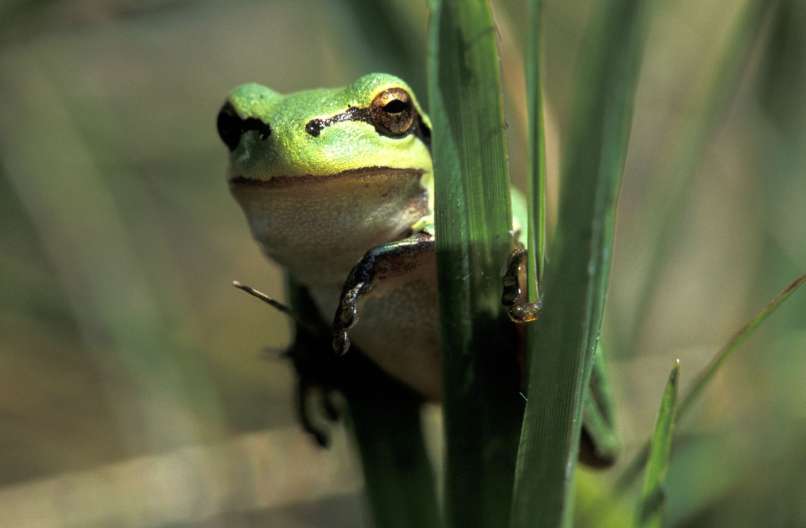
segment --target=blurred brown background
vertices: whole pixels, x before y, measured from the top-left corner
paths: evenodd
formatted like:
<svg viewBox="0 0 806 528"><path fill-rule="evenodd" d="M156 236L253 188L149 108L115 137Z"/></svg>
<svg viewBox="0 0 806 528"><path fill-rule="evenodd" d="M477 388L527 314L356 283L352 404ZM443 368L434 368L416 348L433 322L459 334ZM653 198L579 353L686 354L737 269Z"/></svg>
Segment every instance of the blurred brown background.
<svg viewBox="0 0 806 528"><path fill-rule="evenodd" d="M291 398L293 379L288 365L262 349L282 349L290 337L285 319L230 287L235 278L280 295L281 271L262 259L224 182L226 151L215 135L214 116L230 87L255 80L281 91L345 84L367 71L386 71L406 77L424 100L425 2L353 0L195 1L0 0L0 526L355 526L364 515L357 470L342 434L331 452L317 451L296 427ZM709 89L734 43L732 30L746 0L683 0L659 4L649 38L622 195L606 333L620 406L620 423L628 449L647 437L672 358L681 357L684 379L690 379L734 330L798 273L806 272L806 97L806 6L797 0L783 1L759 23L739 78L715 99L725 108L709 121ZM692 420L683 423L670 481L669 519L681 526L806 526L806 297L795 298L724 368ZM590 3L546 1L545 72L553 175L573 82L576 52ZM525 166L525 106L521 68L525 5L521 0L493 1L499 28L514 180L522 183Z"/></svg>

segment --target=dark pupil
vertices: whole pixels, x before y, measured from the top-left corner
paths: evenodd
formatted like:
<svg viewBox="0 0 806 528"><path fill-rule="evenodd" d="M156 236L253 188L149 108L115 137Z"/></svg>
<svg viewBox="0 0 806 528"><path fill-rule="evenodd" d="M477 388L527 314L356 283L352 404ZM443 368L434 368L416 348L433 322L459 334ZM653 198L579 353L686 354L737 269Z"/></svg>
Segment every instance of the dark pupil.
<svg viewBox="0 0 806 528"><path fill-rule="evenodd" d="M386 104L383 108L384 111L390 113L400 113L408 109L409 105L405 102L398 99L396 99Z"/></svg>

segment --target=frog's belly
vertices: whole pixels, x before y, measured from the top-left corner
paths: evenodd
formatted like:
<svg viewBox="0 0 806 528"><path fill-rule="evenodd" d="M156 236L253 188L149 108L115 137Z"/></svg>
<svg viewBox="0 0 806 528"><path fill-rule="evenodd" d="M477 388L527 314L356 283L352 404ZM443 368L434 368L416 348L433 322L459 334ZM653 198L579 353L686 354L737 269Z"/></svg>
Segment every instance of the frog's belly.
<svg viewBox="0 0 806 528"><path fill-rule="evenodd" d="M438 401L441 391L441 366L438 303L436 287L436 273L431 265L424 270L402 277L388 279L377 284L359 306L359 321L350 331L351 341L389 374L407 384L428 398ZM331 321L336 308L339 292L332 288L311 288L312 293L326 320Z"/></svg>

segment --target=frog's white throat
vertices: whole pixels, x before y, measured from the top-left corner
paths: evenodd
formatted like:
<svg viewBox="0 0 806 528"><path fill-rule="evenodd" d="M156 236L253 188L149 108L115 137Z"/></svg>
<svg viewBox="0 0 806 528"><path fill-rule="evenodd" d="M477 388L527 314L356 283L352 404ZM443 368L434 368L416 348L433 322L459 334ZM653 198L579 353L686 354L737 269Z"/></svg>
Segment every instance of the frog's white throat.
<svg viewBox="0 0 806 528"><path fill-rule="evenodd" d="M236 175L229 180L231 192L243 209L254 237L268 256L284 267L302 282L311 285L331 285L340 287L350 269L372 247L407 235L412 225L429 213L428 190L421 184L423 170L374 167L321 176L308 175L275 177L269 180L250 180Z"/></svg>

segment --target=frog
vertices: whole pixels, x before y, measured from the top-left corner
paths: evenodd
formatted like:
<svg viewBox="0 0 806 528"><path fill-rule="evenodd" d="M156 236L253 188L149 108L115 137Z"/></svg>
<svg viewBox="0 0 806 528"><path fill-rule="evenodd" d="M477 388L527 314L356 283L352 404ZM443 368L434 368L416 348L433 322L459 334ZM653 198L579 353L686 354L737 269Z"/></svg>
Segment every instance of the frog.
<svg viewBox="0 0 806 528"><path fill-rule="evenodd" d="M216 125L219 136L230 153L226 177L231 194L242 209L252 236L264 254L284 269L297 294L307 297L325 322L329 320L334 357L342 356L355 346L385 373L428 401L439 402L442 397L441 359L434 212L434 172L431 155L432 124L410 86L396 75L372 72L343 87L314 89L282 94L256 82L235 86L218 112ZM581 458L595 468L612 464L617 450L612 408L602 353L597 350L589 393L584 409ZM543 306L528 302L525 285L526 235L528 212L525 197L515 187L511 188L513 249L509 262L502 263L502 304L515 325L536 324ZM297 343L317 324L301 320L289 308L288 313L297 318ZM322 443L322 435L303 416L303 424ZM311 384L303 379L300 384L307 388ZM516 383L514 393L523 395Z"/></svg>

